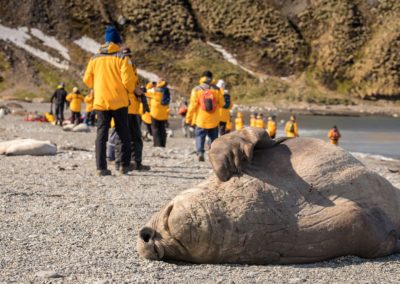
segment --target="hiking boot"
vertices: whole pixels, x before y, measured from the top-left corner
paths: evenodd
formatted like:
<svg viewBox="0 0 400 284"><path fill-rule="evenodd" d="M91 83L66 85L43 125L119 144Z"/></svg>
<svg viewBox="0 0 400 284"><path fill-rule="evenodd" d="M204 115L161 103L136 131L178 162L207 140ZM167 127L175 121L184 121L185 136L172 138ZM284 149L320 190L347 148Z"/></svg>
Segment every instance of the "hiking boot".
<svg viewBox="0 0 400 284"><path fill-rule="evenodd" d="M111 175L111 171L107 169L102 169L104 170L97 170L97 176L107 176Z"/></svg>
<svg viewBox="0 0 400 284"><path fill-rule="evenodd" d="M126 175L130 172L129 167L123 167L121 168L120 168L118 172L122 175Z"/></svg>
<svg viewBox="0 0 400 284"><path fill-rule="evenodd" d="M136 169L137 168L137 164L134 162L133 162L127 167L123 167L125 166L119 167L118 166L118 171L122 174L124 175L127 174L132 171Z"/></svg>
<svg viewBox="0 0 400 284"><path fill-rule="evenodd" d="M115 163L115 167L116 171L119 171L120 169L121 168L119 163Z"/></svg>
<svg viewBox="0 0 400 284"><path fill-rule="evenodd" d="M205 160L204 154L199 154L198 159L200 162L204 162Z"/></svg>
<svg viewBox="0 0 400 284"><path fill-rule="evenodd" d="M141 164L137 164L136 168L135 169L135 170L140 171L149 171L151 169L150 166Z"/></svg>

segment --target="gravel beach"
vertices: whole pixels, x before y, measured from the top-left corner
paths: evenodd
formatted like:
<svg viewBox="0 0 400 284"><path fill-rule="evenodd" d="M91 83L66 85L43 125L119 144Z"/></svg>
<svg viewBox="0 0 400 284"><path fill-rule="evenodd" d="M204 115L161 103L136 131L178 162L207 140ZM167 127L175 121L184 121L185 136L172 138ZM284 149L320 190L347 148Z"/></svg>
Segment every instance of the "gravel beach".
<svg viewBox="0 0 400 284"><path fill-rule="evenodd" d="M166 149L154 149L149 142L144 145L144 163L152 167L150 172L134 172L126 176L97 177L95 173L94 146L95 133L94 129L89 133L78 133L64 132L59 128L47 123L23 122L21 117L9 115L0 120L0 141L22 138L31 138L52 141L58 145L58 154L54 156L37 157L27 156L0 156L0 283L200 283L303 283L400 283L400 254L373 260L367 260L350 256L313 264L301 265L275 265L259 266L237 265L196 265L184 263L172 263L149 261L140 258L135 250L137 233L154 212L180 192L204 180L211 172L209 163L198 163L193 153L194 145L192 140L176 137L168 140ZM379 159L365 156L356 156L368 167L383 175L396 186L400 188L400 161Z"/></svg>

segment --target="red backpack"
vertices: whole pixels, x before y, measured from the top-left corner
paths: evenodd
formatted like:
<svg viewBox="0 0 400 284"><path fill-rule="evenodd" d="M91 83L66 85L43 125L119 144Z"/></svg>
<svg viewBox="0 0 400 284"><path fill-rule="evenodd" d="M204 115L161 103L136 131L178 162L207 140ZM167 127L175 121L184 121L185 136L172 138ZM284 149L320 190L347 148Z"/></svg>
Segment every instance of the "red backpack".
<svg viewBox="0 0 400 284"><path fill-rule="evenodd" d="M337 130L333 130L332 137L333 140L338 140L339 138L339 134Z"/></svg>
<svg viewBox="0 0 400 284"><path fill-rule="evenodd" d="M217 107L217 103L216 98L212 90L208 89L209 90L203 90L200 96L200 105L201 109L205 111L210 113L214 113L216 111Z"/></svg>

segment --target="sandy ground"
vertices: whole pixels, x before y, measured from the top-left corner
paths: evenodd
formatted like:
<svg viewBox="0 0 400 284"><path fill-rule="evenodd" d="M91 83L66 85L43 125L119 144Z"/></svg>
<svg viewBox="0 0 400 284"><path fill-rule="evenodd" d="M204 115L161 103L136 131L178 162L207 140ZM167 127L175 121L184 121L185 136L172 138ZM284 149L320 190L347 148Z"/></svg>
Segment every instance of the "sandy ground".
<svg viewBox="0 0 400 284"><path fill-rule="evenodd" d="M95 177L94 146L95 132L87 133L66 133L59 128L46 123L22 122L22 118L9 115L0 120L0 140L7 140L19 137L25 138L48 139L58 144L59 154L51 157L12 157L0 156L0 283L189 283L251 283L255 282L274 283L400 283L400 254L374 260L367 260L350 256L313 264L301 265L275 265L259 266L237 265L199 265L148 261L140 258L135 250L136 237L139 230L154 212L180 192L200 182L210 174L211 169L208 162L199 164L192 153L194 146L192 141L184 138L170 138L166 149L155 149L147 142L144 151L144 162L153 168L148 172L136 172L127 176ZM383 161L365 157L361 159L368 167L377 171L400 188L400 174L389 172L400 168L400 161ZM82 151L67 150L69 146L80 147Z"/></svg>

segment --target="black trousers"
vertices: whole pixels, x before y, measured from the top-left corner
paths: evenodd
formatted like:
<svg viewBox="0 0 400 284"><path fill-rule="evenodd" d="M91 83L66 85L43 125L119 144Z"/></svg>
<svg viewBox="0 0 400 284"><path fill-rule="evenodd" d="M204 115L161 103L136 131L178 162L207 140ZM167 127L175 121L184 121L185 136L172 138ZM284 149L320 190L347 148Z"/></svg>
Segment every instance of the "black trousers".
<svg viewBox="0 0 400 284"><path fill-rule="evenodd" d="M80 112L75 112L71 111L72 114L71 123L77 125L80 123L80 116L81 116Z"/></svg>
<svg viewBox="0 0 400 284"><path fill-rule="evenodd" d="M95 124L95 112L94 111L86 113L86 117L85 122L88 126L94 126Z"/></svg>
<svg viewBox="0 0 400 284"><path fill-rule="evenodd" d="M222 122L222 120L219 125L219 128L220 136L222 136L226 134L226 127L227 123L226 122Z"/></svg>
<svg viewBox="0 0 400 284"><path fill-rule="evenodd" d="M115 125L115 129L118 135L121 140L119 147L119 151L121 152L121 162L123 167L127 167L130 165L131 157L130 141L128 123L128 111L127 107L126 107L115 110L103 111L96 110L98 121L97 133L96 142L96 165L98 170L107 169L106 153L106 149L111 119L114 118Z"/></svg>
<svg viewBox="0 0 400 284"><path fill-rule="evenodd" d="M142 162L143 142L142 138L141 127L141 122L140 115L128 115L128 120L130 132L131 142L131 148L132 154L131 159L134 160L139 166Z"/></svg>
<svg viewBox="0 0 400 284"><path fill-rule="evenodd" d="M142 161L142 156L143 146L142 135L140 125L140 116L136 115L128 114L128 120L129 134L130 138L131 160L133 160L138 164L136 165L141 165ZM121 163L122 155L119 145L121 144L121 140L117 134L115 143L116 147L115 148L115 163L119 166Z"/></svg>
<svg viewBox="0 0 400 284"><path fill-rule="evenodd" d="M146 127L147 131L148 132L151 137L152 135L152 125L150 124L144 123Z"/></svg>
<svg viewBox="0 0 400 284"><path fill-rule="evenodd" d="M55 107L56 120L59 121L63 122L64 118L64 103L58 103L60 104L56 104Z"/></svg>
<svg viewBox="0 0 400 284"><path fill-rule="evenodd" d="M152 118L152 133L154 145L156 147L165 147L167 138L166 127L167 121L162 121Z"/></svg>

